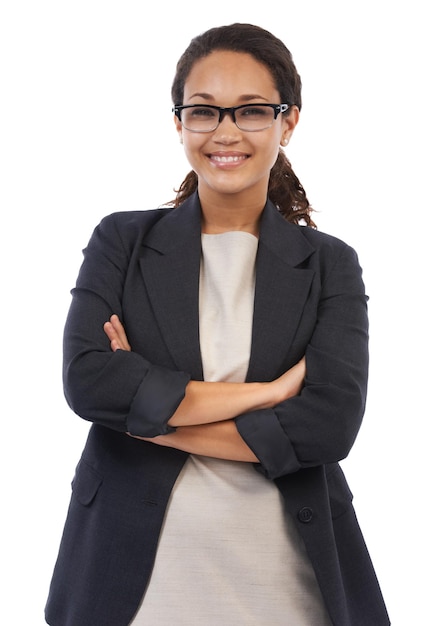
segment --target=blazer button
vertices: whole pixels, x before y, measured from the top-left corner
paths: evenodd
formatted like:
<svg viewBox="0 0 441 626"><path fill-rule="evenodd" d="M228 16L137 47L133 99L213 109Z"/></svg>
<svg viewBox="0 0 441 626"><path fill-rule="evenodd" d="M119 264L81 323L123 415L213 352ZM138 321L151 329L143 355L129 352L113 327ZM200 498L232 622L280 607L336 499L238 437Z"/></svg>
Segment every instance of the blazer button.
<svg viewBox="0 0 441 626"><path fill-rule="evenodd" d="M303 507L298 513L298 519L303 523L310 523L313 517L313 510L309 507Z"/></svg>

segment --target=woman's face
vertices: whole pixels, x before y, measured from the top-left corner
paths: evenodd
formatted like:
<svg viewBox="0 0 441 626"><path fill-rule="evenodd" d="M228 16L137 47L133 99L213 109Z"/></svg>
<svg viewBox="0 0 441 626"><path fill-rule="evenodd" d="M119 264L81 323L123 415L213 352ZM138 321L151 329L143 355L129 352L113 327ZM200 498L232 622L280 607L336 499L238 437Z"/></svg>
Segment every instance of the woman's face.
<svg viewBox="0 0 441 626"><path fill-rule="evenodd" d="M217 129L208 133L193 132L184 128L176 116L176 126L182 140L189 163L198 176L198 188L201 199L219 199L219 195L241 194L241 201L246 196L247 201L262 203L266 201L270 171L276 160L280 145L290 138L298 119L298 110L293 106L288 116L278 115L271 127L255 132L243 131L236 126L230 115L225 115ZM229 51L216 51L196 62L185 83L183 104L206 104L228 107L257 103L281 104L280 96L269 70L250 55Z"/></svg>

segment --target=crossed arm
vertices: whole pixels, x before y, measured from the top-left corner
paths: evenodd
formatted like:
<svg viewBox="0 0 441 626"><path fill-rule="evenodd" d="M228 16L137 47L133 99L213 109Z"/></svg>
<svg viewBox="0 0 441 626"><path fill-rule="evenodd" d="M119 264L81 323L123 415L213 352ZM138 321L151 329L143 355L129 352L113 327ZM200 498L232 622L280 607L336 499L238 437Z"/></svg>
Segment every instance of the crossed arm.
<svg viewBox="0 0 441 626"><path fill-rule="evenodd" d="M190 453L237 461L258 462L257 457L241 437L237 429L234 418L246 412L259 409L270 408L290 397L298 395L302 388L306 371L304 358L275 381L264 383L237 383L189 381L186 390L186 395L168 423L177 429L172 433L151 438L139 438L160 445L176 448ZM131 350L124 328L117 315L113 315L104 325L104 330L109 340L112 350Z"/></svg>

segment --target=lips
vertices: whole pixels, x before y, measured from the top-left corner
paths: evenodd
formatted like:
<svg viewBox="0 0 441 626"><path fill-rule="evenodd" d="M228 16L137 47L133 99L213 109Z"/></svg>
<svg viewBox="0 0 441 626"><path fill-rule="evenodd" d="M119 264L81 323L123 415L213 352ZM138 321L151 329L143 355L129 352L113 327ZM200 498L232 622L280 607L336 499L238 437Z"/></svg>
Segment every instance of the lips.
<svg viewBox="0 0 441 626"><path fill-rule="evenodd" d="M234 166L244 162L244 161L248 159L248 155L241 153L212 153L208 155L211 162L214 164L221 166Z"/></svg>

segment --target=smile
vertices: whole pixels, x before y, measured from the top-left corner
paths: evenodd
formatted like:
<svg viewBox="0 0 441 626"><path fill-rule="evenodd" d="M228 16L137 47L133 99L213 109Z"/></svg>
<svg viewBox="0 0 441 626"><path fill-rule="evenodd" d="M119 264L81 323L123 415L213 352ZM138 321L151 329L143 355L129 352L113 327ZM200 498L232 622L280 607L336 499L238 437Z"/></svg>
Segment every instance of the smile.
<svg viewBox="0 0 441 626"><path fill-rule="evenodd" d="M210 155L211 160L213 160L220 163L236 163L244 160L248 158L248 157L244 155L238 156L226 156Z"/></svg>
<svg viewBox="0 0 441 626"><path fill-rule="evenodd" d="M222 169L234 169L238 167L250 157L246 154L242 153L212 153L208 155L208 156L212 166Z"/></svg>

